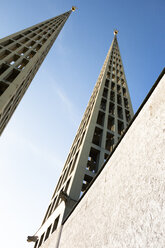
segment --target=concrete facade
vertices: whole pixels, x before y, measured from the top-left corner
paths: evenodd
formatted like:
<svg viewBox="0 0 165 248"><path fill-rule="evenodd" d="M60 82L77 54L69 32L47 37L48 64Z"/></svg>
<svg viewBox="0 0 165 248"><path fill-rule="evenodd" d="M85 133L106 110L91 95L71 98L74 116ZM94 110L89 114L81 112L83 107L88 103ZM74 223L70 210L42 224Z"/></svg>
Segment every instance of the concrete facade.
<svg viewBox="0 0 165 248"><path fill-rule="evenodd" d="M70 247L75 248L110 248L108 247L116 248L155 247L163 248L165 243L165 151L165 74L160 81L121 141L111 157L97 178L64 224L60 241L59 248L66 248ZM43 248L54 248L50 245Z"/></svg>
<svg viewBox="0 0 165 248"><path fill-rule="evenodd" d="M4 38L0 39L0 136L3 131L23 96L26 91L39 68L53 44L69 16L72 11L68 11L68 12L50 19L18 32Z"/></svg>
<svg viewBox="0 0 165 248"><path fill-rule="evenodd" d="M108 52L99 76L86 109L75 138L72 145L53 195L41 226L35 235L38 239L35 244L35 248L44 247L45 245L54 233L55 229L53 227L55 223L59 220L58 227L62 223L82 196L93 179L97 174L99 170L103 165L107 158L111 153L124 131L127 127L133 116L133 112L127 84L117 39L117 30L115 31L112 43Z"/></svg>
<svg viewBox="0 0 165 248"><path fill-rule="evenodd" d="M91 186L81 199L65 222L50 237L42 246L44 248L121 248L164 248L165 240L165 151L165 107L165 68L154 86L137 112L132 122L124 136L118 144L115 150L109 159L93 182Z"/></svg>

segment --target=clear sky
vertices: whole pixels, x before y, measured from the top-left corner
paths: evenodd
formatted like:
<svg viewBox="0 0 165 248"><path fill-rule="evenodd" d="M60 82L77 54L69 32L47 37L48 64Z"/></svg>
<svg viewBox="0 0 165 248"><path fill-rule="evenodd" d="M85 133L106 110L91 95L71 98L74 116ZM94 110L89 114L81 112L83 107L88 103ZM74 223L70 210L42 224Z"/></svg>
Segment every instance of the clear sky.
<svg viewBox="0 0 165 248"><path fill-rule="evenodd" d="M113 38L113 28L119 29L118 40L134 111L135 113L164 67L165 43L165 0L124 0L111 1L107 0L71 0L30 0L26 1L18 0L7 0L1 2L0 13L0 38L65 12L69 10L73 4L79 8L75 13L72 13L48 55L42 65L6 128L0 139L0 225L1 247L6 248L12 247L14 248L33 247L26 242L26 237L35 233L41 223L53 192L58 178L87 104L109 48Z"/></svg>

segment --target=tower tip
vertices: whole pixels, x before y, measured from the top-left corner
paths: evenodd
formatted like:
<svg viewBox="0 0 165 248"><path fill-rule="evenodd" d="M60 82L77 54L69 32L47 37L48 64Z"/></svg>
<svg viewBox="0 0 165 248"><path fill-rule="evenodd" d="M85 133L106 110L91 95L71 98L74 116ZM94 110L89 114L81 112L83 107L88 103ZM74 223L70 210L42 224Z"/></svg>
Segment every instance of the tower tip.
<svg viewBox="0 0 165 248"><path fill-rule="evenodd" d="M72 6L71 10L72 10L73 13L77 8L76 6Z"/></svg>
<svg viewBox="0 0 165 248"><path fill-rule="evenodd" d="M119 31L116 29L114 29L114 35L117 35Z"/></svg>

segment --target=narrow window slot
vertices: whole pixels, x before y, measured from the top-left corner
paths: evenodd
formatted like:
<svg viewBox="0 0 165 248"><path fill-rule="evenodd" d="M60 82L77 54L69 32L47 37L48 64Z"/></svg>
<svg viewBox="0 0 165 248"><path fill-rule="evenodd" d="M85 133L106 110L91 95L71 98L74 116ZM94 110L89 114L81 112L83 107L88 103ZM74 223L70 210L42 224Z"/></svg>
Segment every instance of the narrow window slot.
<svg viewBox="0 0 165 248"><path fill-rule="evenodd" d="M107 132L106 139L105 149L111 152L112 152L114 145L114 135Z"/></svg>
<svg viewBox="0 0 165 248"><path fill-rule="evenodd" d="M108 116L108 122L107 127L110 131L114 131L115 129L114 118L110 116Z"/></svg>
<svg viewBox="0 0 165 248"><path fill-rule="evenodd" d="M98 169L99 159L100 155L100 151L92 147L91 148L88 158L86 169L94 173L96 173Z"/></svg>
<svg viewBox="0 0 165 248"><path fill-rule="evenodd" d="M114 103L110 102L109 107L109 113L113 115L114 115L115 107Z"/></svg>
<svg viewBox="0 0 165 248"><path fill-rule="evenodd" d="M122 108L118 106L117 108L118 116L120 119L123 119L123 113Z"/></svg>
<svg viewBox="0 0 165 248"><path fill-rule="evenodd" d="M102 135L103 130L97 127L96 126L94 133L92 143L99 146L101 145Z"/></svg>
<svg viewBox="0 0 165 248"><path fill-rule="evenodd" d="M97 120L97 124L101 125L102 127L104 124L105 113L104 113L100 111L99 112Z"/></svg>
<svg viewBox="0 0 165 248"><path fill-rule="evenodd" d="M10 82L13 82L20 72L21 71L19 71L15 69L11 70L13 71L7 76L9 77L6 77L6 80Z"/></svg>
<svg viewBox="0 0 165 248"><path fill-rule="evenodd" d="M118 134L122 135L124 130L124 123L118 120Z"/></svg>
<svg viewBox="0 0 165 248"><path fill-rule="evenodd" d="M86 191L86 190L93 178L94 177L88 176L90 175L85 175L84 178L81 191L83 192Z"/></svg>
<svg viewBox="0 0 165 248"><path fill-rule="evenodd" d="M106 102L108 102L104 99L101 100L100 109L102 109L104 112L106 109Z"/></svg>

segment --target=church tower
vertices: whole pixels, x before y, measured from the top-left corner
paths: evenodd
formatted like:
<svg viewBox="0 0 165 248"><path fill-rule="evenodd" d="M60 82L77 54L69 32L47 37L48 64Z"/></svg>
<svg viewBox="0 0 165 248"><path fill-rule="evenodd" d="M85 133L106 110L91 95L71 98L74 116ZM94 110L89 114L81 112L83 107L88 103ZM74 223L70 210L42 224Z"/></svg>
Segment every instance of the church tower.
<svg viewBox="0 0 165 248"><path fill-rule="evenodd" d="M111 153L133 116L133 112L127 84L118 44L117 37L118 30L115 30L113 40L100 73L92 94L72 145L68 156L48 208L42 224L35 236L29 237L29 241L35 241L35 248L44 247L44 243L61 224L90 184L90 183L104 163L107 158Z"/></svg>
<svg viewBox="0 0 165 248"><path fill-rule="evenodd" d="M72 6L72 10L28 28L13 34L2 39L0 39L0 136L21 99L26 91L31 82L50 49L64 25L71 13L76 8Z"/></svg>

